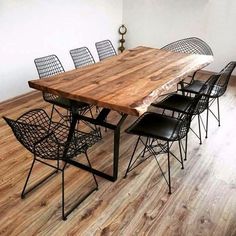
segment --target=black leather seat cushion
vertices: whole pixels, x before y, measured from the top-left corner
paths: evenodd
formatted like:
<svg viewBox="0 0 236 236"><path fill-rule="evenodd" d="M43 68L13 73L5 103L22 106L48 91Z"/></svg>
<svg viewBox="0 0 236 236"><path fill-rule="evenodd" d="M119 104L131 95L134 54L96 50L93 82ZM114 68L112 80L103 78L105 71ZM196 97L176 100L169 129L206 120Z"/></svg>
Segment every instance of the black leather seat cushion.
<svg viewBox="0 0 236 236"><path fill-rule="evenodd" d="M126 130L127 133L132 134L160 139L161 140L169 141L173 141L177 139L177 130L175 130L176 126L178 122L178 119L172 117L166 116L160 114L154 113L148 112L150 113L146 113L141 117L132 125Z"/></svg>
<svg viewBox="0 0 236 236"><path fill-rule="evenodd" d="M157 103L152 104L153 106L158 107L164 109L172 110L173 111L180 112L184 113L187 112L189 107L192 103L194 98L191 97L178 94L173 94L169 96L161 101Z"/></svg>
<svg viewBox="0 0 236 236"><path fill-rule="evenodd" d="M199 92L202 87L204 83L204 81L196 80L192 80L194 81L190 84L179 90L183 91L198 94L196 93L200 93Z"/></svg>
<svg viewBox="0 0 236 236"><path fill-rule="evenodd" d="M194 80L192 80L194 81L190 84L179 90L181 91L188 92L196 94L198 94L204 84L204 81ZM222 87L216 84L215 84L213 88L210 96L211 98L215 98L223 95L222 91Z"/></svg>

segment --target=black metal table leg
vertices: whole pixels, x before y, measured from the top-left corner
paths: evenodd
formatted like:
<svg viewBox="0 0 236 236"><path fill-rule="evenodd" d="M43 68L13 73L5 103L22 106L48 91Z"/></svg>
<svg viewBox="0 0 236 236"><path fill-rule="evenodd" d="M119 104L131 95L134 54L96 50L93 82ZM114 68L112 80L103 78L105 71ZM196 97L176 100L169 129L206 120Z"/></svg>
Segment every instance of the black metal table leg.
<svg viewBox="0 0 236 236"><path fill-rule="evenodd" d="M116 181L118 176L118 171L119 155L120 138L120 130L121 126L126 118L128 116L126 115L122 115L122 117L118 123L117 126L116 130L114 132L114 145L113 162L113 180L111 181Z"/></svg>
<svg viewBox="0 0 236 236"><path fill-rule="evenodd" d="M72 120L70 126L68 137L66 142L66 146L64 150L63 157L65 158L62 158L66 160L66 155L69 148L69 143L70 143L75 130L76 125L78 121L78 116L79 116L77 112L72 110Z"/></svg>
<svg viewBox="0 0 236 236"><path fill-rule="evenodd" d="M128 115L126 114L121 114L121 118L120 119L116 125L106 122L106 118L110 112L111 110L105 108L98 114L97 118L93 118L82 115L75 112L72 113L72 121L67 141L69 142L72 137L75 127L77 121L80 120L86 121L91 123L97 125L105 127L114 131L114 140L113 167L113 171L112 175L110 175L106 173L96 169L92 168L81 163L77 161L70 159L66 160L66 162L72 165L90 172L96 175L106 179L113 182L117 180L118 176L119 153L120 137L120 131L121 127ZM68 147L65 151L66 152L68 151Z"/></svg>

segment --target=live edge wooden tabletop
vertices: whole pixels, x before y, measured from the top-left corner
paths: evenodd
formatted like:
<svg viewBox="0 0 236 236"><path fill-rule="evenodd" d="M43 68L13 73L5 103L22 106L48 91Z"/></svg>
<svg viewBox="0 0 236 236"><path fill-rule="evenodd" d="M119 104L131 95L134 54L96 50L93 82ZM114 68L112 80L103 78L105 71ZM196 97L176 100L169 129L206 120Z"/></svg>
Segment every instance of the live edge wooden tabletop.
<svg viewBox="0 0 236 236"><path fill-rule="evenodd" d="M119 55L86 67L69 71L49 78L29 81L29 86L38 90L51 93L66 98L85 102L125 113L131 115L139 116L147 110L148 106L162 94L168 92L169 88L191 73L204 67L213 61L213 57L209 56L192 54L176 53L169 51L140 46L136 48L128 50Z"/></svg>

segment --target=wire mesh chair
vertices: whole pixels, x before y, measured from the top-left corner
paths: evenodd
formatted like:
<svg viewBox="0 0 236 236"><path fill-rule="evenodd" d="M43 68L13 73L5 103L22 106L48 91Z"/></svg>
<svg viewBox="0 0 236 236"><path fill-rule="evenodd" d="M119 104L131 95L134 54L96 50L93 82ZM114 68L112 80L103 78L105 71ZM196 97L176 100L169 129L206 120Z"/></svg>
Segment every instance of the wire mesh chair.
<svg viewBox="0 0 236 236"><path fill-rule="evenodd" d="M196 37L191 37L189 38L181 39L166 45L167 46L162 47L162 49L169 50L175 52L187 53L196 54L209 55L213 55L213 53L210 47L207 43L200 39Z"/></svg>
<svg viewBox="0 0 236 236"><path fill-rule="evenodd" d="M104 41L96 42L95 44L99 58L100 62L101 61L107 58L117 55L117 54L110 40L102 40Z"/></svg>
<svg viewBox="0 0 236 236"><path fill-rule="evenodd" d="M234 70L236 66L236 61L232 61L226 65L219 73L220 76L219 76L217 81L211 93L210 98L209 110L210 112L217 121L218 122L218 126L220 126L220 109L219 100L221 96L223 96L227 89L228 84L231 77L231 75ZM194 79L195 80L190 81L190 83L184 82L183 81L181 88L178 90L183 92L184 93L198 93L202 86L204 82L203 81ZM215 101L217 101L217 117L210 108L212 106Z"/></svg>
<svg viewBox="0 0 236 236"><path fill-rule="evenodd" d="M212 75L206 82L202 84L200 89L197 94L202 94L202 96L193 114L193 119L196 115L198 118L198 122L199 134L198 134L193 130L191 129L195 135L199 138L200 142L200 144L202 144L201 131L201 122L205 130L207 136L208 124L208 119L207 117L206 124L205 126L201 116L201 115L206 109L208 114L208 112L210 95L212 92L216 82L218 80L219 76L220 75ZM192 102L194 98L190 96L186 96L181 94L176 93L168 95L165 99L157 103L153 103L152 106L160 108L164 109L163 110L163 115L165 111L166 110L170 110L173 112L172 114L174 116L174 112L178 112L185 113L187 109ZM186 143L185 152L187 152L187 140Z"/></svg>
<svg viewBox="0 0 236 236"><path fill-rule="evenodd" d="M41 79L49 77L65 72L65 71L60 61L56 55L50 55L45 57L37 58L34 60L34 62L38 72L39 78ZM50 103L53 105L52 108L50 117L52 118L52 117L54 110L64 119L65 118L55 107L55 105L66 109L70 111L72 109L72 105L78 112L79 113L83 113L87 112L90 108L89 104L82 102L77 102L66 99L59 96L44 92L43 93L43 97L45 101Z"/></svg>
<svg viewBox="0 0 236 236"><path fill-rule="evenodd" d="M183 169L184 167L183 162L182 147L181 140L186 136L189 131L192 118L195 109L201 98L200 94L193 99L191 104L188 108L188 112L184 113L177 117L166 116L166 115L150 112L145 113L130 126L126 131L126 132L130 134L137 135L138 137L130 160L124 177L126 178L128 173L138 166L153 155L169 188L169 194L171 194L171 185L170 162L170 155L172 155L175 159L181 163ZM168 175L168 180L166 177L158 161L157 155L167 153ZM171 145L176 141L178 141L180 154L180 159L174 154L170 151ZM141 143L144 147L134 160L134 157L139 143ZM144 156L147 152L149 155L145 157ZM146 138L146 141L145 141L141 138Z"/></svg>
<svg viewBox="0 0 236 236"><path fill-rule="evenodd" d="M95 61L90 51L87 47L80 47L82 48L78 48L70 50L70 54L72 58L75 68L80 68L84 66L90 65L95 63ZM98 106L96 106L96 112L98 113L100 110Z"/></svg>
<svg viewBox="0 0 236 236"><path fill-rule="evenodd" d="M209 55L213 56L213 54L212 50L208 44L204 41L196 37L191 37L189 38L181 39L166 45L167 46L162 47L162 49L171 51L175 52L184 53L194 54ZM192 80L197 72L197 71L193 73L192 78Z"/></svg>
<svg viewBox="0 0 236 236"><path fill-rule="evenodd" d="M101 139L100 133L97 131L92 131L89 133L82 132L77 130L73 133L70 140L68 139L69 131L69 127L60 122L52 122L44 110L40 109L35 109L25 113L16 120L8 119L10 118L3 117L12 130L17 140L29 151L33 154L33 161L21 194L22 200L29 193L59 171L62 171L62 216L63 220L66 220L67 216L86 198L94 191L98 189L97 181L94 175L92 174L96 186L69 210L65 213L64 180L64 172L67 164L66 160L71 159L82 153L85 154L89 167L92 167L87 154L88 149ZM55 169L52 173L42 179L32 187L26 188L36 161L42 163ZM56 161L56 165L45 162L48 160L52 160Z"/></svg>
<svg viewBox="0 0 236 236"><path fill-rule="evenodd" d="M70 50L70 54L72 58L75 68L79 68L88 65L96 63L91 53L87 47L80 47L82 48L78 48Z"/></svg>

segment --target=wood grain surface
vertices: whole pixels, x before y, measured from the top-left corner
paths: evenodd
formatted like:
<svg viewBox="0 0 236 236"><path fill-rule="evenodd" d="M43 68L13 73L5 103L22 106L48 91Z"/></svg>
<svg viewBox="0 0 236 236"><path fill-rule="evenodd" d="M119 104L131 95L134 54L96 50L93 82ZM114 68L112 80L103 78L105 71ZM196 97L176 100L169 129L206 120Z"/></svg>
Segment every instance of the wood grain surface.
<svg viewBox="0 0 236 236"><path fill-rule="evenodd" d="M185 163L185 169L182 171L180 164L172 157L171 162L173 193L169 196L167 186L154 159L149 159L128 175L126 179L121 178L125 172L137 138L122 131L137 118L129 116L122 128L121 137L119 171L119 179L114 183L98 177L99 190L93 194L69 216L66 222L61 220L61 177L60 173L21 201L20 194L32 161L32 156L22 145L18 143L4 120L0 118L0 235L9 236L22 236L40 235L61 236L66 235L91 236L95 235L112 236L236 236L236 169L235 152L236 128L235 124L236 110L236 77L230 81L228 90L221 100L221 110L222 126L218 127L216 121L210 115L209 126L209 138L204 140L202 146L193 134L189 133L188 159ZM51 105L43 101L41 92L34 92L13 100L0 104L0 117L4 115L14 118L31 109L41 107L50 113ZM65 170L66 198L67 206L77 199L79 195L85 193L86 187L93 183L91 175L84 171L70 166ZM93 166L108 172L112 169L113 133L109 131L103 133L104 139L88 151ZM35 167L30 183L34 183L52 170L39 163ZM165 171L167 166L166 154L158 157L162 167ZM113 121L120 115L114 112L108 117L109 121ZM172 152L178 154L178 146L173 146ZM192 129L197 130L197 123L194 119ZM84 160L84 156L79 156L80 160Z"/></svg>
<svg viewBox="0 0 236 236"><path fill-rule="evenodd" d="M29 81L29 86L36 89L58 95L67 98L82 101L121 112L131 115L139 116L147 110L148 106L162 94L168 92L169 89L182 79L193 72L204 67L213 61L213 56L180 53L145 47L138 47L134 49L128 50L121 54L98 63L82 68L69 71L59 75L42 80L37 80Z"/></svg>

